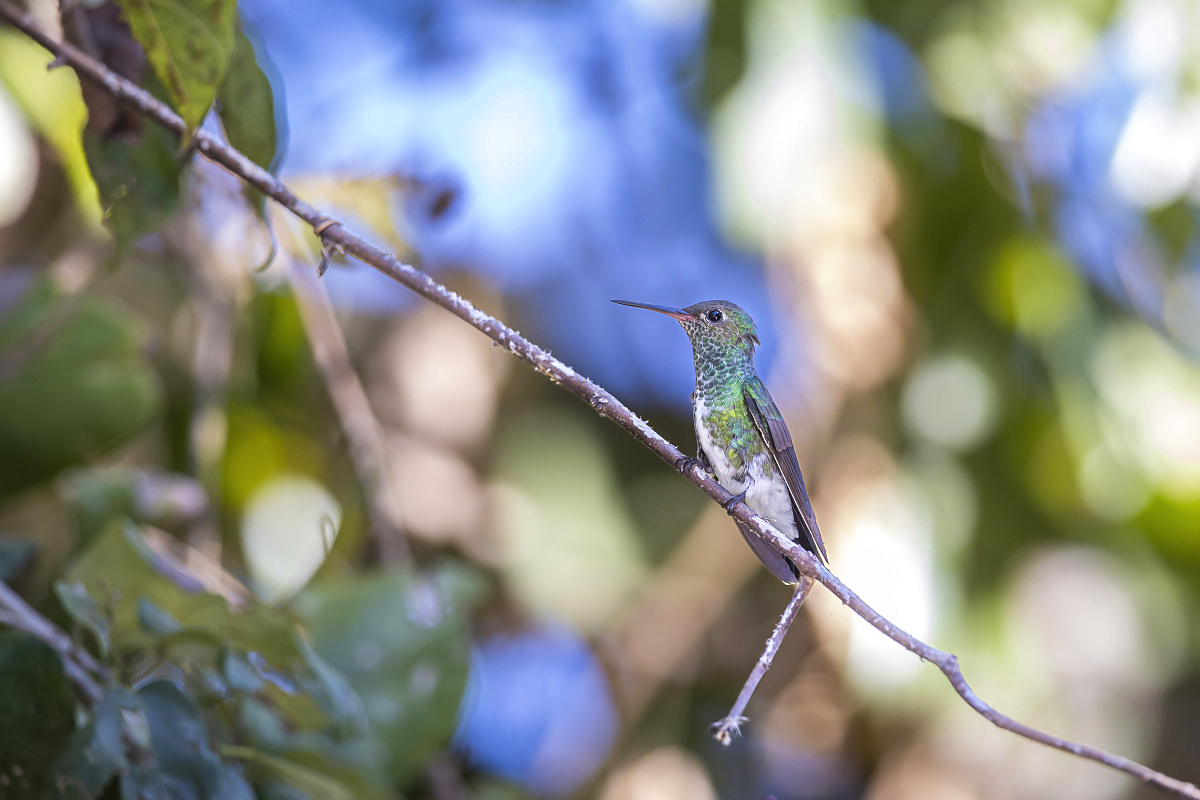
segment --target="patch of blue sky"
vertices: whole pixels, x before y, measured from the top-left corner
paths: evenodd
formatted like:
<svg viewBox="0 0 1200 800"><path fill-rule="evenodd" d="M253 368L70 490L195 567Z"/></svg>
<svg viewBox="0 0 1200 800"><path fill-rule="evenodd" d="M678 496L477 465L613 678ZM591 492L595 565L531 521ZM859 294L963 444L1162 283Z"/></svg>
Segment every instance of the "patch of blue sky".
<svg viewBox="0 0 1200 800"><path fill-rule="evenodd" d="M247 0L242 11L281 74L288 134L283 173L396 174L423 180L452 199L442 206L417 192L402 223L425 267L435 272L451 267L478 272L511 297L519 322L587 373L626 394L686 407L687 392L677 390L691 369L681 332L660 320L629 320L606 302L613 296L683 304L720 296L747 306L760 322L765 343L773 340L773 310L767 303L761 263L731 252L720 240L713 221L708 143L703 122L687 105L688 75L694 79L704 37L702 3L692 13L663 18L645 11L654 4L607 0L530 4L463 0L385 3L380 0ZM406 305L398 292L372 292L370 274L356 269L338 276L347 285L332 294L336 301L375 311ZM639 335L606 336L615 326Z"/></svg>

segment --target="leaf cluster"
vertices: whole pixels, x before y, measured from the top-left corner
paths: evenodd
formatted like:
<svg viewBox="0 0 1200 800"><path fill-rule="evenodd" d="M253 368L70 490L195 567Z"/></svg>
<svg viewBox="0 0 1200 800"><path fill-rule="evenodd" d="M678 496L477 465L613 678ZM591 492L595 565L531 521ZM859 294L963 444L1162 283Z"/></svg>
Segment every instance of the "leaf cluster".
<svg viewBox="0 0 1200 800"><path fill-rule="evenodd" d="M188 570L153 531L116 519L82 552L54 588L73 629L109 666L111 673L101 700L92 708L77 708L58 656L37 640L15 631L0 635L0 752L6 753L0 797L86 798L119 795L123 798L384 797L411 780L448 740L466 681L468 654L466 619L478 581L460 566L446 565L426 573L401 570L345 581L318 581L287 606L270 607L247 592L209 585L211 579Z"/></svg>

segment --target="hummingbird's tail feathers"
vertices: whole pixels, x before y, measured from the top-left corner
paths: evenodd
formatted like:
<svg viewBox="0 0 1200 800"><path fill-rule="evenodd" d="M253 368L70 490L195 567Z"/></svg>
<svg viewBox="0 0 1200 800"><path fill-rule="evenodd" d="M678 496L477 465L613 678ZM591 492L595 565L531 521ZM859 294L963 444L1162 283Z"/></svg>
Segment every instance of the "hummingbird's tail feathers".
<svg viewBox="0 0 1200 800"><path fill-rule="evenodd" d="M805 489L803 498L806 503L803 507L798 504L794 504L794 509L800 534L797 539L803 547L815 555L821 563L828 564L828 559L823 540L816 522L815 515Z"/></svg>
<svg viewBox="0 0 1200 800"><path fill-rule="evenodd" d="M761 563L777 578L787 584L794 584L798 582L800 574L791 559L775 549L758 535L760 534L737 520L737 527L744 539Z"/></svg>

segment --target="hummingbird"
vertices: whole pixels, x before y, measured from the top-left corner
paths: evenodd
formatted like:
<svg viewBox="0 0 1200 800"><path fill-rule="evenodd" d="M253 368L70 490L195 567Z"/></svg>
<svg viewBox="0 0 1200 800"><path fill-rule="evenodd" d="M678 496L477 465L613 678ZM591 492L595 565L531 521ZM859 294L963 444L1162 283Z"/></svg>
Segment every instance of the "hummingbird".
<svg viewBox="0 0 1200 800"><path fill-rule="evenodd" d="M617 304L654 311L676 319L690 338L697 381L691 397L697 445L696 463L715 476L722 487L735 495L725 504L726 510L741 501L824 563L827 557L788 427L754 365L755 349L760 343L754 321L746 311L731 302L713 299L680 309L615 299ZM760 561L776 577L788 584L798 584L801 576L792 560L771 547L753 530L738 522L739 531Z"/></svg>

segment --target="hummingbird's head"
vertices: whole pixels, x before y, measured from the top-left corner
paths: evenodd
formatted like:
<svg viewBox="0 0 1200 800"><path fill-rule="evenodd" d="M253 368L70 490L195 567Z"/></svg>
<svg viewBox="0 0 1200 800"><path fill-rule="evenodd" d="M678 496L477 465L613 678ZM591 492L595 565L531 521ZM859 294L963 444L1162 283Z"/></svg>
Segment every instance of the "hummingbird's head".
<svg viewBox="0 0 1200 800"><path fill-rule="evenodd" d="M759 342L755 325L749 314L733 303L719 300L705 301L680 309L618 300L613 302L623 305L650 310L670 316L679 322L689 337L698 357L702 354L717 357L723 354L738 354L751 355Z"/></svg>

